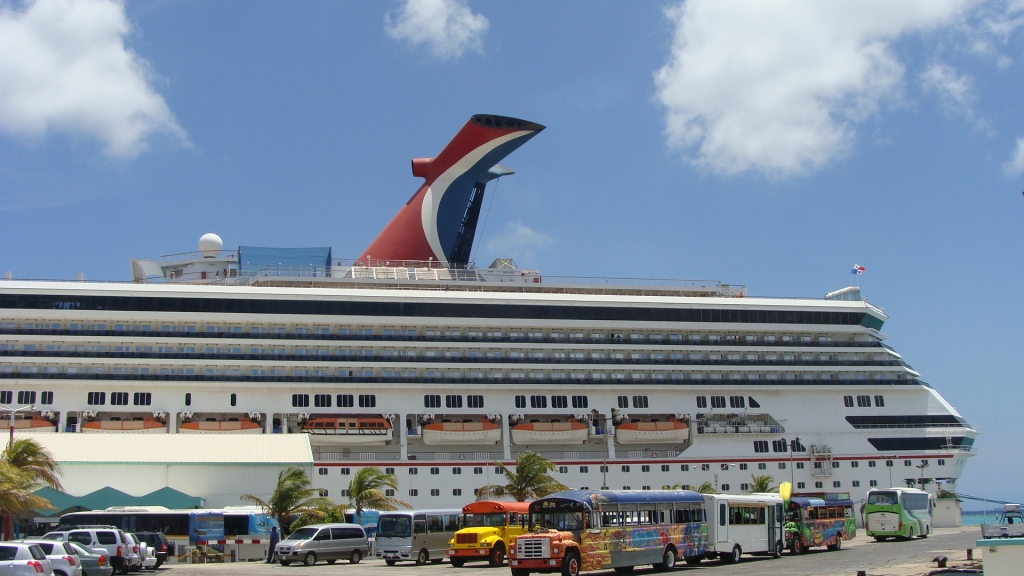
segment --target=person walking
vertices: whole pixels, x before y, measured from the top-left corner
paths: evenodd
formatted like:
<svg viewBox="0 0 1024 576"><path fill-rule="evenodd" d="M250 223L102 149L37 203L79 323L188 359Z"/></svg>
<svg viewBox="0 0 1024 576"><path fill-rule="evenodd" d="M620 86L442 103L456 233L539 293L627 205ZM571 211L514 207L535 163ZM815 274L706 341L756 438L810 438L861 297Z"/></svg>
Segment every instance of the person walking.
<svg viewBox="0 0 1024 576"><path fill-rule="evenodd" d="M266 563L271 563L275 562L276 556L276 548L280 540L279 534L276 526L272 528L270 535L269 548Z"/></svg>

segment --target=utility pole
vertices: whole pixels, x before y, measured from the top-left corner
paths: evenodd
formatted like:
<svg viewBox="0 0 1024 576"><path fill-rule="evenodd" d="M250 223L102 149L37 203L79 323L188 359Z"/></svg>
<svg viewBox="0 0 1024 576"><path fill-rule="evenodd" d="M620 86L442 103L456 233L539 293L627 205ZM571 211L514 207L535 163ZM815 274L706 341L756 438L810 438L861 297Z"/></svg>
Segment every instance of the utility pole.
<svg viewBox="0 0 1024 576"><path fill-rule="evenodd" d="M15 413L25 410L34 410L35 408L34 404L15 408L13 404L5 406L0 405L0 409L10 411L9 422L9 446L13 445L15 424L14 425Z"/></svg>

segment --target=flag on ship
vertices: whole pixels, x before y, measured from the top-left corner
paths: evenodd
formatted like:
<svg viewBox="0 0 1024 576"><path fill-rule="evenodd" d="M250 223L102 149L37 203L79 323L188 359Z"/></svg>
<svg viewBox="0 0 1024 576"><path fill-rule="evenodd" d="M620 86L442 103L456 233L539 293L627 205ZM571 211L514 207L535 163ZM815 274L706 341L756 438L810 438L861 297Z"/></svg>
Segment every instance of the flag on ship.
<svg viewBox="0 0 1024 576"><path fill-rule="evenodd" d="M855 275L863 273L866 269L858 264L855 263L851 272L851 274L855 274Z"/></svg>

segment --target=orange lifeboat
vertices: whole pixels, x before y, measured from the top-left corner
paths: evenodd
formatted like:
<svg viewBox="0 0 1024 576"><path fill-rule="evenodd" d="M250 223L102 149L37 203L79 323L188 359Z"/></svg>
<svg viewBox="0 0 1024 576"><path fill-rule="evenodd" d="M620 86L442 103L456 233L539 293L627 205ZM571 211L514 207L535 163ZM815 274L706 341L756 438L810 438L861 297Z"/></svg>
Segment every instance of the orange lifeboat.
<svg viewBox="0 0 1024 576"><path fill-rule="evenodd" d="M259 434L263 433L263 428L261 424L248 418L222 420L212 419L183 423L179 428L179 433L230 433Z"/></svg>
<svg viewBox="0 0 1024 576"><path fill-rule="evenodd" d="M546 422L532 422L516 424L511 430L511 438L513 443L518 444L581 444L589 437L589 426L570 417L567 422L550 421Z"/></svg>
<svg viewBox="0 0 1024 576"><path fill-rule="evenodd" d="M391 440L393 435L393 429L391 423L386 419L378 417L318 417L309 418L302 426L302 432L309 434L311 442L319 444L383 444Z"/></svg>
<svg viewBox="0 0 1024 576"><path fill-rule="evenodd" d="M478 421L464 422L444 422L427 424L422 426L422 438L424 443L428 445L440 445L447 444L451 445L484 444L495 444L501 439L501 433L500 426L486 419Z"/></svg>
<svg viewBox="0 0 1024 576"><path fill-rule="evenodd" d="M56 433L56 424L39 416L33 416L26 418L16 416L14 422L14 431L24 433ZM10 430L10 421L9 417L4 420L0 414L0 429L6 432Z"/></svg>
<svg viewBox="0 0 1024 576"><path fill-rule="evenodd" d="M683 443L689 438L689 425L675 418L670 418L666 421L640 421L621 424L616 426L615 431L616 442L623 444L664 443Z"/></svg>
<svg viewBox="0 0 1024 576"><path fill-rule="evenodd" d="M89 421L84 423L81 430L84 433L120 433L124 432L139 433L166 433L167 429L166 424L158 421L151 417L146 417L141 419L124 420L116 418Z"/></svg>

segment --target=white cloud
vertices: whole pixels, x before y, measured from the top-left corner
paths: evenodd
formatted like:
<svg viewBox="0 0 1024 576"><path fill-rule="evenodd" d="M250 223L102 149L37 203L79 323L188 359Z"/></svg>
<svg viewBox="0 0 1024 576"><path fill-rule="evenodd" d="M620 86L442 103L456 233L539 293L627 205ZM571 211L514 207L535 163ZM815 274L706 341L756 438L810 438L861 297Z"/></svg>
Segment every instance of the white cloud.
<svg viewBox="0 0 1024 576"><path fill-rule="evenodd" d="M1024 173L1024 138L1017 138L1015 148L1011 158L1002 166L1007 175L1016 176Z"/></svg>
<svg viewBox="0 0 1024 576"><path fill-rule="evenodd" d="M958 73L954 68L941 62L935 62L923 71L920 75L920 81L925 92L936 94L945 113L950 116L963 116L973 121L981 128L987 128L987 123L977 117L974 110L974 104L976 100L972 79L967 75Z"/></svg>
<svg viewBox="0 0 1024 576"><path fill-rule="evenodd" d="M389 11L385 16L385 28L389 36L396 40L407 41L414 45L426 44L434 56L441 59L459 58L468 50L480 51L482 47L482 36L489 26L489 20L481 14L474 14L463 0L406 0L394 19Z"/></svg>
<svg viewBox="0 0 1024 576"><path fill-rule="evenodd" d="M676 30L669 61L655 75L657 97L666 109L666 131L669 144L685 150L688 159L709 170L727 175L755 171L775 178L814 171L847 152L856 136L856 125L876 112L884 100L900 97L905 67L892 52L891 43L902 36L954 24L969 2L965 0L917 0L894 3L881 0L854 0L827 2L804 0L740 3L717 0L693 0L666 11Z"/></svg>
<svg viewBox="0 0 1024 576"><path fill-rule="evenodd" d="M147 62L125 46L125 38L131 31L122 3L111 0L37 0L19 10L0 4L0 131L29 140L38 140L51 131L96 139L103 144L105 155L120 158L131 158L143 152L150 134L167 133L187 143L184 131L176 122L165 101L150 85L151 75Z"/></svg>
<svg viewBox="0 0 1024 576"><path fill-rule="evenodd" d="M552 237L536 231L525 225L519 220L507 222L501 232L487 242L488 250L499 257L512 257L527 261L533 260L536 250L552 245L555 241Z"/></svg>

